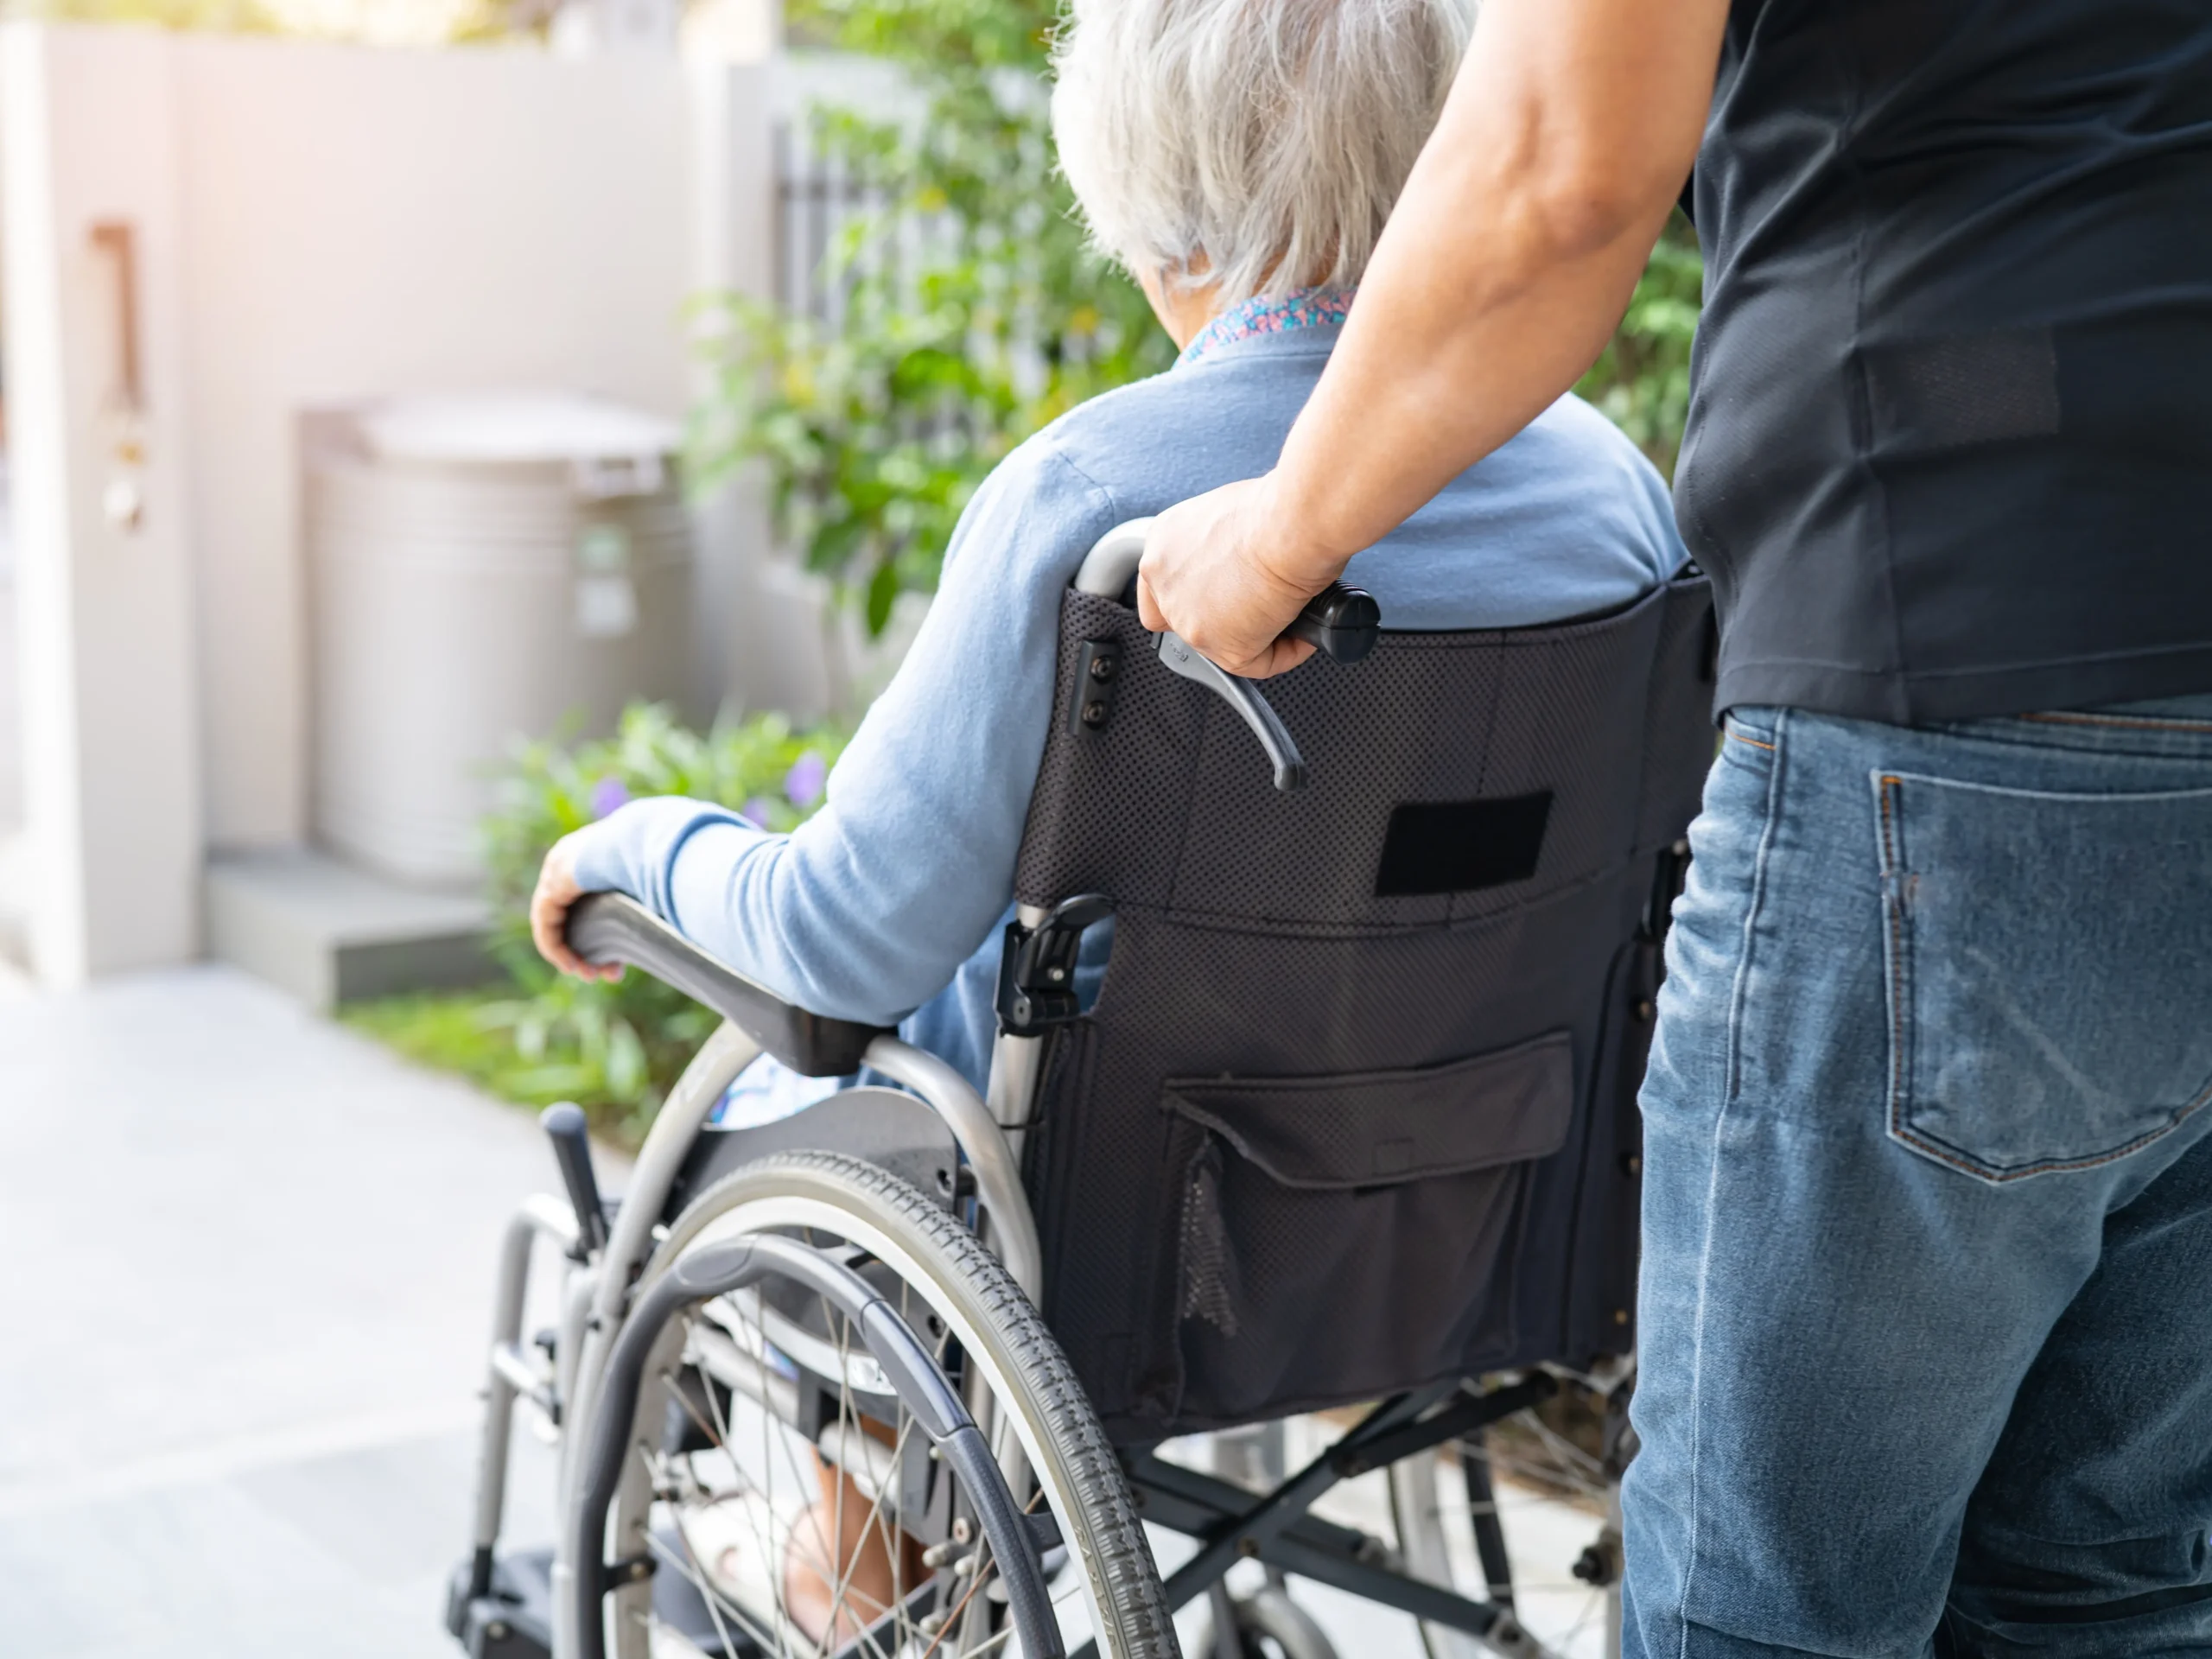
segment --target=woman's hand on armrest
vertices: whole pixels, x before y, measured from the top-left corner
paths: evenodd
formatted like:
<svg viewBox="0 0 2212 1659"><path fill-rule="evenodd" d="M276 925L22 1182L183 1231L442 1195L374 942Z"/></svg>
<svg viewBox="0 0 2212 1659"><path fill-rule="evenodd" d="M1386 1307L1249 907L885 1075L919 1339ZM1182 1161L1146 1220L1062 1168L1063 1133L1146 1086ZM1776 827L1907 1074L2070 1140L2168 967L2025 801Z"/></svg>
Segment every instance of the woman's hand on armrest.
<svg viewBox="0 0 2212 1659"><path fill-rule="evenodd" d="M593 964L583 960L570 949L565 938L565 922L569 909L584 893L576 876L577 842L585 831L578 830L563 837L549 850L543 862L528 910L532 939L541 956L558 970L585 980L613 981L621 977L621 963Z"/></svg>

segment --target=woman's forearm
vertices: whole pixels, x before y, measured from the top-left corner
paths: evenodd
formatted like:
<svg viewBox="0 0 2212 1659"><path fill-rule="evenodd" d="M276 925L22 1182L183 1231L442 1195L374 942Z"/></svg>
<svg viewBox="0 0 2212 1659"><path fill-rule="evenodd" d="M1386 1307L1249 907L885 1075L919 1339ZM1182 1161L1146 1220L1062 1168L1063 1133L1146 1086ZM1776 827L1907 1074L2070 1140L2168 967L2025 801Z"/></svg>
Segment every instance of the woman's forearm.
<svg viewBox="0 0 2212 1659"><path fill-rule="evenodd" d="M1394 211L1331 365L1291 435L1270 484L1271 517L1293 536L1277 551L1277 573L1297 582L1327 579L1353 553L1380 539L1468 466L1506 441L1574 383L1595 359L1618 320L1695 154L1713 84L1726 0L1688 0L1661 9L1644 0L1489 0L1449 104Z"/></svg>

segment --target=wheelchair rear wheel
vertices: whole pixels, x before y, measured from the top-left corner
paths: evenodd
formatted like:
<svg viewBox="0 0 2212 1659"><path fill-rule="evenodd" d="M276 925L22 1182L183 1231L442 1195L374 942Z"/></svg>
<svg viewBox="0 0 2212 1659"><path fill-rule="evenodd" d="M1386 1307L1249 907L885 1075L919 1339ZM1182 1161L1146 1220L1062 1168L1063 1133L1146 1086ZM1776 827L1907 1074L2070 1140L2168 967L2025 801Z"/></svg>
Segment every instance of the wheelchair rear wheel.
<svg viewBox="0 0 2212 1659"><path fill-rule="evenodd" d="M971 1659L1022 1651L973 1510L842 1316L816 1295L765 1284L698 1304L670 1328L658 1388L644 1392L633 1427L637 1470L616 1495L613 1537L647 1540L660 1575L677 1574L690 1593L617 1593L618 1659L663 1659L692 1651L737 1659L823 1659L846 1650L893 1659ZM675 1219L645 1271L645 1287L688 1251L740 1235L783 1232L842 1260L868 1281L929 1349L984 1433L1039 1539L1063 1642L1071 1651L1095 1632L1109 1659L1175 1659L1175 1638L1155 1567L1116 1459L1055 1340L999 1262L944 1205L877 1166L843 1154L809 1151L769 1157L735 1171L703 1192Z"/></svg>

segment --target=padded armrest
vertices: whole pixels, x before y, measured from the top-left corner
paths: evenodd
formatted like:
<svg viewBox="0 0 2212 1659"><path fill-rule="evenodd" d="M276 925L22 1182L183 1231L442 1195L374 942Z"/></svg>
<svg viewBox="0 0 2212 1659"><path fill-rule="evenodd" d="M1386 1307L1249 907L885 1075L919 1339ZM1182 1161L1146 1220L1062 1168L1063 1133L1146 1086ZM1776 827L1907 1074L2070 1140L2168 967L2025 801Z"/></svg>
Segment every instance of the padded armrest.
<svg viewBox="0 0 2212 1659"><path fill-rule="evenodd" d="M859 1071L866 1047L887 1029L851 1021L824 1018L792 1005L715 959L625 894L587 893L570 908L565 930L569 944L588 962L620 962L648 973L728 1020L791 1070L810 1077L840 1077Z"/></svg>

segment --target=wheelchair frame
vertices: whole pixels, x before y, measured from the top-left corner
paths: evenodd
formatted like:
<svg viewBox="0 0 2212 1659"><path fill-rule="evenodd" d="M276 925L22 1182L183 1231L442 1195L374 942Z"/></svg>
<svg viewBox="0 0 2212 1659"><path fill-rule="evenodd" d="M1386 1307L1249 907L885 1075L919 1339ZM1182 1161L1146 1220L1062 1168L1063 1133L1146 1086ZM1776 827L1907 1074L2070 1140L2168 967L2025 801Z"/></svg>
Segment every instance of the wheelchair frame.
<svg viewBox="0 0 2212 1659"><path fill-rule="evenodd" d="M503 1517L509 1436L518 1402L559 1432L559 1529L552 1584L553 1659L573 1659L581 1637L566 1614L580 1573L600 1569L619 1599L640 1593L639 1554L611 1564L582 1561L574 1516L588 1497L588 1447L609 1395L609 1365L632 1311L625 1305L651 1251L678 1174L730 1082L772 1042L817 1075L841 1074L863 1064L904 1085L943 1123L974 1178L976 1231L1033 1302L1042 1281L1036 1224L1018 1173L1017 1144L1036 1084L1038 1038L1001 1037L991 1077L995 1110L948 1064L887 1033L813 1019L731 972L628 899L607 893L579 903L570 937L592 960L622 960L702 999L727 1020L689 1065L652 1125L597 1260L573 1268L565 1288L551 1370L526 1351L522 1327L533 1243L542 1237L572 1256L581 1236L574 1204L542 1194L525 1202L508 1226L500 1257L467 1591L480 1596L489 1587ZM1381 1402L1325 1452L1265 1495L1136 1450L1124 1453L1124 1469L1143 1519L1194 1540L1199 1552L1165 1580L1170 1606L1178 1609L1211 1590L1248 1558L1480 1639L1501 1655L1542 1653L1507 1609L1408 1575L1390 1564L1389 1546L1373 1535L1312 1516L1311 1507L1338 1483L1421 1455L1539 1402L1557 1389L1554 1376L1541 1370L1488 1393L1467 1394L1455 1382L1402 1393ZM1045 912L1024 906L1021 920L1034 927Z"/></svg>
<svg viewBox="0 0 2212 1659"><path fill-rule="evenodd" d="M560 1532L552 1578L552 1659L575 1659L584 1651L571 1611L580 1574L597 1575L621 1609L651 1595L642 1553L612 1564L579 1559L589 1525L570 1523L590 1484L582 1449L596 1434L634 1285L653 1249L681 1173L731 1081L764 1052L809 1076L846 1076L866 1066L907 1089L950 1134L973 1191L969 1224L1034 1305L1043 1287L1039 1234L1020 1173L1021 1142L1042 1085L1046 1039L1042 1027L1001 1032L982 1096L948 1064L882 1030L823 1018L797 1007L716 961L626 897L594 893L571 910L569 940L588 960L622 962L664 981L723 1016L725 1021L693 1058L652 1122L601 1249L587 1262L578 1215L596 1194L532 1198L511 1222L501 1250L471 1559L456 1577L448 1625L461 1637L467 1604L491 1586L503 1514L509 1438L517 1402L528 1405L558 1435ZM1151 1447L1123 1449L1122 1465L1142 1518L1197 1541L1198 1553L1165 1580L1171 1610L1211 1592L1226 1654L1224 1575L1248 1559L1477 1638L1500 1655L1545 1653L1505 1608L1401 1572L1382 1539L1311 1516L1312 1506L1338 1483L1426 1453L1541 1402L1560 1387L1554 1368L1538 1368L1484 1394L1455 1380L1383 1399L1328 1450L1264 1495L1159 1458ZM542 1237L571 1258L550 1364L532 1358L521 1332L533 1244ZM1094 549L1072 585L1084 593L1120 597L1134 577L1148 520L1117 527ZM1179 669L1220 694L1261 739L1281 782L1288 739L1249 683ZM1015 909L1020 935L1048 931L1055 913L1024 904ZM1618 1575L1618 1532L1600 1545L1593 1584ZM760 1144L762 1154L793 1145L785 1125L786 1132ZM762 1130L713 1131L741 1139Z"/></svg>

